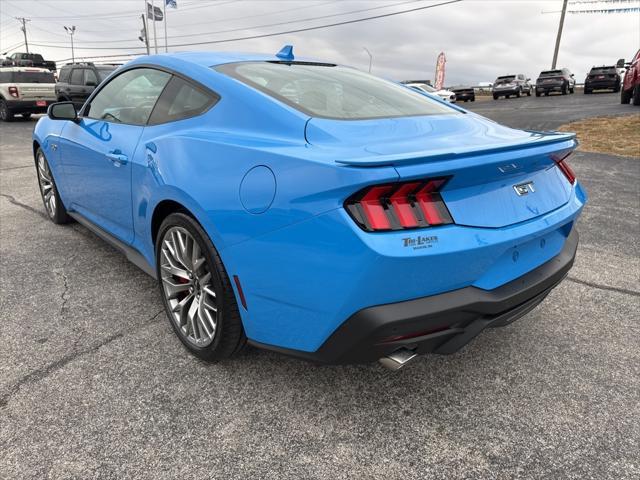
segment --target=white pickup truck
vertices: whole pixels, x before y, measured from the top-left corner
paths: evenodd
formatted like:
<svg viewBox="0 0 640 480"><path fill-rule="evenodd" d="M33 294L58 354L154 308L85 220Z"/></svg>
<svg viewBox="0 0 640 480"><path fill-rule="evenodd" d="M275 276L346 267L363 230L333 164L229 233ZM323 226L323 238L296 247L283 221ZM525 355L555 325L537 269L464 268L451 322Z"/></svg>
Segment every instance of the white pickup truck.
<svg viewBox="0 0 640 480"><path fill-rule="evenodd" d="M36 113L45 113L49 105L56 102L55 85L56 81L53 73L44 68L26 67L0 67L0 121L12 121L15 115L20 113L25 119Z"/></svg>

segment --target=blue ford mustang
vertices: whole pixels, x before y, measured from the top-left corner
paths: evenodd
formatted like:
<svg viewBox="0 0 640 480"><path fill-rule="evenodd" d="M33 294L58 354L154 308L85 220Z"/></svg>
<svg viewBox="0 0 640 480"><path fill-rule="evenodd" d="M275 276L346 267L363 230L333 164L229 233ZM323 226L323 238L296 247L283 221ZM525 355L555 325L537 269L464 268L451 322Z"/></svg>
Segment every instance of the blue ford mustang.
<svg viewBox="0 0 640 480"><path fill-rule="evenodd" d="M213 362L238 352L246 343L325 363L365 362L379 359L390 368L399 368L420 353L453 353L487 327L505 325L530 311L561 281L573 264L578 240L574 224L587 198L566 160L577 144L572 133L518 131L393 83L344 66L295 58L289 46L276 55L217 53L186 53L141 57L117 70L99 86L78 113L72 103L56 103L34 128L33 149L43 203L53 222L61 224L75 219L123 251L130 260L158 280L167 314L179 339L194 355Z"/></svg>

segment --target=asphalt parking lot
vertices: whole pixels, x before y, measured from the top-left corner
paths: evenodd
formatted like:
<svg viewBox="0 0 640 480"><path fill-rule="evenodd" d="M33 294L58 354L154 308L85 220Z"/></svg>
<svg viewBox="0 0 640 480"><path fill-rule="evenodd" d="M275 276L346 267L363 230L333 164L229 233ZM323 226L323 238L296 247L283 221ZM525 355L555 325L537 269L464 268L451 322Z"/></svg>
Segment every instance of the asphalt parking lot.
<svg viewBox="0 0 640 480"><path fill-rule="evenodd" d="M509 479L514 478L613 479L640 478L640 190L640 159L578 152L571 162L591 198L579 224L581 242L577 262L569 277L539 307L511 326L487 331L453 356L425 356L395 374L376 364L322 367L253 348L229 362L209 366L189 355L172 333L154 281L126 261L123 256L77 224L59 228L47 220L37 188L30 139L35 120L0 125L0 453L0 479L213 478L428 478ZM552 129L565 122L595 115L637 113L639 109L619 104L618 94L576 95L477 102L464 106L503 123L520 128Z"/></svg>

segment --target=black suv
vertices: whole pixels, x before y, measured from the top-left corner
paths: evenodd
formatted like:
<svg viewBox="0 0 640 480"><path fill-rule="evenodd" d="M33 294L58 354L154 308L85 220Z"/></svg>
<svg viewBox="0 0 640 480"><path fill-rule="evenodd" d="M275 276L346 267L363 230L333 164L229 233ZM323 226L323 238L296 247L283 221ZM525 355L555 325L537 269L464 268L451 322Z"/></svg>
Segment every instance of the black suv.
<svg viewBox="0 0 640 480"><path fill-rule="evenodd" d="M74 63L72 64L66 64L60 69L58 81L55 88L56 94L58 101L71 101L78 105L82 105L98 85L117 68L121 65L117 64L109 64L95 65L92 63Z"/></svg>
<svg viewBox="0 0 640 480"><path fill-rule="evenodd" d="M550 92L555 91L561 92L564 95L568 93L574 94L576 81L573 74L566 68L561 68L563 69L542 71L539 76L536 82L536 89L535 93L536 97L540 97L541 94L549 95Z"/></svg>
<svg viewBox="0 0 640 480"><path fill-rule="evenodd" d="M450 90L456 94L456 100L465 102L469 101L474 102L475 100L475 91L473 87L458 86L460 87L451 88Z"/></svg>
<svg viewBox="0 0 640 480"><path fill-rule="evenodd" d="M584 94L590 94L593 90L600 89L610 89L615 92L619 92L620 90L621 79L615 66L604 66L600 67L593 67L586 78L584 86Z"/></svg>

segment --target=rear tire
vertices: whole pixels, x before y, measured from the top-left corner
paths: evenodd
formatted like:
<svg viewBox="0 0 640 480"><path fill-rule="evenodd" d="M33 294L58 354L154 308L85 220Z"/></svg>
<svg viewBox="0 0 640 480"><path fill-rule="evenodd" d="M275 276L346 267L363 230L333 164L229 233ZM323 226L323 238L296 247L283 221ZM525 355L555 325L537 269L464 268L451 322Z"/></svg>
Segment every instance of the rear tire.
<svg viewBox="0 0 640 480"><path fill-rule="evenodd" d="M493 98L494 100L498 100L498 98L499 98L497 94L493 94Z"/></svg>
<svg viewBox="0 0 640 480"><path fill-rule="evenodd" d="M163 301L168 318L174 331L187 350L200 359L211 362L215 362L232 356L244 347L246 340L235 295L227 274L219 255L206 233L196 220L184 213L172 213L161 224L156 243L156 254L157 274Z"/></svg>
<svg viewBox="0 0 640 480"><path fill-rule="evenodd" d="M475 98L471 98L470 101L473 102L475 101Z"/></svg>
<svg viewBox="0 0 640 480"><path fill-rule="evenodd" d="M44 206L48 216L56 224L65 224L70 222L71 220L61 199L52 173L50 167L42 149L38 148L35 161L36 171L38 178L38 182Z"/></svg>
<svg viewBox="0 0 640 480"><path fill-rule="evenodd" d="M567 85L565 84L563 84L561 88L561 93L562 95L566 95L568 91Z"/></svg>
<svg viewBox="0 0 640 480"><path fill-rule="evenodd" d="M640 85L636 85L633 90L633 93L632 102L634 106L640 106Z"/></svg>
<svg viewBox="0 0 640 480"><path fill-rule="evenodd" d="M520 98L522 93L520 89L519 88L516 92L516 97L519 98Z"/></svg>
<svg viewBox="0 0 640 480"><path fill-rule="evenodd" d="M625 90L621 90L620 101L621 99L621 104L629 104L634 94L636 89L632 88L633 89Z"/></svg>
<svg viewBox="0 0 640 480"><path fill-rule="evenodd" d="M536 97L540 97L541 96L541 92L537 89L536 88L535 95Z"/></svg>
<svg viewBox="0 0 640 480"><path fill-rule="evenodd" d="M5 122L9 122L13 121L14 117L14 115L9 109L7 105L5 100L0 100L0 120L4 121Z"/></svg>
<svg viewBox="0 0 640 480"><path fill-rule="evenodd" d="M585 88L584 90L584 94L590 94L593 92L589 89Z"/></svg>

